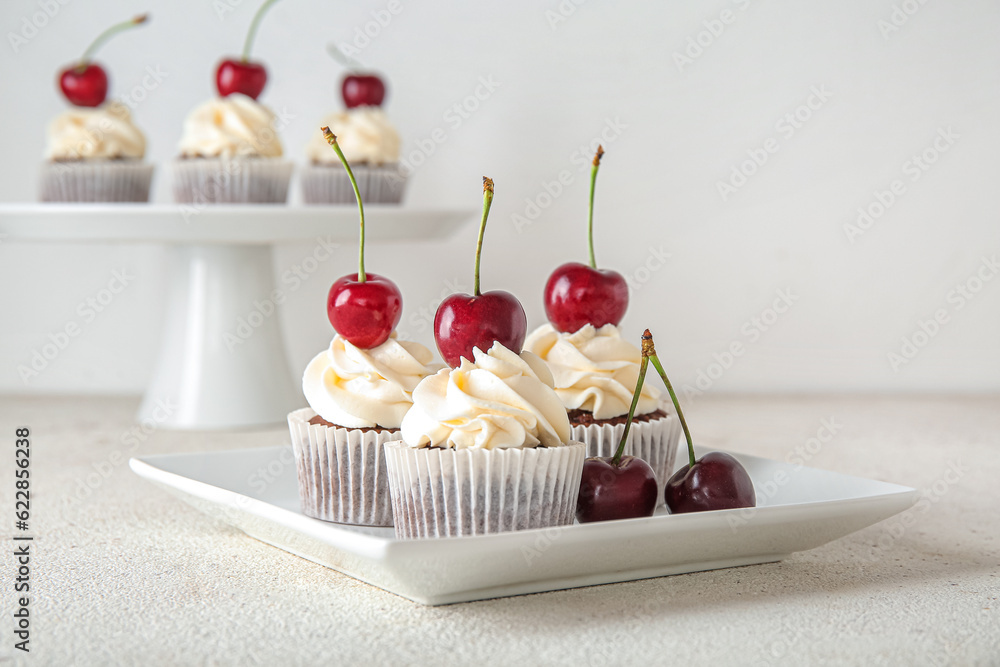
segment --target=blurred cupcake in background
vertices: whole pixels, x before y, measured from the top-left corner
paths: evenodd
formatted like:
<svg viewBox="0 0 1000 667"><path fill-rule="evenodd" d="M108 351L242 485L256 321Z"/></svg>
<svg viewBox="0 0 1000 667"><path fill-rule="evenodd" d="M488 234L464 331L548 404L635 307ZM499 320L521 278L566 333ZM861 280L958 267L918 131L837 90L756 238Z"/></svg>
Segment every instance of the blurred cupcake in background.
<svg viewBox="0 0 1000 667"><path fill-rule="evenodd" d="M58 115L49 125L47 147L41 173L39 196L42 202L148 202L153 166L143 163L146 149L146 136L134 125L128 108L119 102L106 103L108 88L108 77L103 67L90 59L95 51L114 34L146 22L148 17L143 15L115 25L100 34L88 48L80 60L60 71L59 86L64 96L75 107Z"/></svg>
<svg viewBox="0 0 1000 667"><path fill-rule="evenodd" d="M128 108L119 103L112 103L96 109L75 109L64 112L55 118L49 126L46 156L47 160L42 169L40 197L43 202L148 202L153 166L143 163L146 147L145 135L133 124Z"/></svg>
<svg viewBox="0 0 1000 667"><path fill-rule="evenodd" d="M227 96L212 99L196 107L185 120L183 134L179 147L180 155L173 163L173 189L177 203L284 203L287 199L288 187L293 165L282 158L283 150L275 128L275 113L246 95L234 93Z"/></svg>
<svg viewBox="0 0 1000 667"><path fill-rule="evenodd" d="M354 172L362 198L366 203L397 204L401 202L405 190L406 178L400 166L400 136L381 107L385 98L386 88L382 78L373 73L365 73L355 70L345 76L341 89L345 110L328 115L316 127L328 126L337 139ZM332 153L321 132L317 130L311 137L306 150L309 163L301 172L304 201L308 204L349 204L355 201L352 186L336 155Z"/></svg>
<svg viewBox="0 0 1000 667"><path fill-rule="evenodd" d="M252 47L263 16L277 0L265 0L258 8L249 26L241 56L224 58L218 63L215 74L216 88L219 96L196 107L186 118L179 147L180 157L173 162L173 187L175 202L182 203L286 203L293 164L284 159L275 114L268 108L256 101L266 86L268 75L263 63L251 60Z"/></svg>

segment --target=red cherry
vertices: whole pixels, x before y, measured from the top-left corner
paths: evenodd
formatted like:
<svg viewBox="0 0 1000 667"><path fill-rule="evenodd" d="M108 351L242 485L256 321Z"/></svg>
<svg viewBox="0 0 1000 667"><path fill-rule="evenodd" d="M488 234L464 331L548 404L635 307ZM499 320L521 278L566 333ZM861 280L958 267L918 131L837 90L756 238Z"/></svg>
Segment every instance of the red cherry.
<svg viewBox="0 0 1000 667"><path fill-rule="evenodd" d="M516 297L506 291L494 290L475 296L464 294L452 294L441 303L435 314L434 333L437 346L445 362L453 368L460 366L462 356L474 362L473 348L477 347L483 352L489 351L495 341L516 353L520 353L525 339L527 324L525 312Z"/></svg>
<svg viewBox="0 0 1000 667"><path fill-rule="evenodd" d="M96 107L102 104L107 97L108 79L103 67L91 61L93 56L102 44L118 33L142 24L148 20L149 16L145 14L114 25L100 33L84 52L80 60L60 71L59 84L62 92L69 102L77 106L88 107Z"/></svg>
<svg viewBox="0 0 1000 667"><path fill-rule="evenodd" d="M60 72L59 83L62 93L71 104L83 107L96 107L100 105L106 100L108 88L108 79L104 69L100 65L91 62L81 67L79 64L69 66Z"/></svg>
<svg viewBox="0 0 1000 667"><path fill-rule="evenodd" d="M691 464L686 465L674 473L666 483L665 492L665 501L670 512L674 514L692 512L739 508L754 507L756 502L755 492L750 476L742 465L731 455L721 452L710 452Z"/></svg>
<svg viewBox="0 0 1000 667"><path fill-rule="evenodd" d="M576 515L580 523L652 516L658 500L658 491L656 477L651 467L641 459L630 456L623 456L619 464L615 465L612 457L593 457L585 460L582 475Z"/></svg>
<svg viewBox="0 0 1000 667"><path fill-rule="evenodd" d="M480 289L480 263L484 236L488 217L494 194L494 184L491 178L483 177L483 209L475 257L473 295L463 294L453 294L444 299L436 311L434 323L434 333L437 346L445 362L453 368L460 366L462 357L474 362L473 348L478 348L486 353L496 341L518 355L521 351L526 334L527 323L525 313L519 301L510 293L498 290L482 293Z"/></svg>
<svg viewBox="0 0 1000 667"><path fill-rule="evenodd" d="M332 285L327 300L328 317L336 332L357 347L364 349L371 349L385 342L400 320L402 311L402 296L397 286L391 280L366 271L366 279L363 283L358 280L358 274L343 276Z"/></svg>
<svg viewBox="0 0 1000 667"><path fill-rule="evenodd" d="M594 269L582 263L570 262L560 266L549 277L544 290L544 302L547 318L559 332L574 333L586 324L598 327L609 324L619 325L627 310L629 299L628 286L623 276L616 271Z"/></svg>
<svg viewBox="0 0 1000 667"><path fill-rule="evenodd" d="M256 100L263 90L267 82L267 71L261 63L231 59L221 61L216 72L216 84L219 94L224 97L234 93L241 93Z"/></svg>
<svg viewBox="0 0 1000 667"><path fill-rule="evenodd" d="M341 90L346 109L364 105L373 106L380 106L384 100L386 89L382 79L374 74L350 74L343 79Z"/></svg>
<svg viewBox="0 0 1000 667"><path fill-rule="evenodd" d="M588 323L598 328L607 324L619 325L628 307L628 286L623 276L615 271L597 269L594 250L593 227L594 195L597 175L604 150L598 145L591 169L588 223L589 265L575 262L563 264L552 273L545 286L543 298L547 317L557 331L565 333L574 333Z"/></svg>

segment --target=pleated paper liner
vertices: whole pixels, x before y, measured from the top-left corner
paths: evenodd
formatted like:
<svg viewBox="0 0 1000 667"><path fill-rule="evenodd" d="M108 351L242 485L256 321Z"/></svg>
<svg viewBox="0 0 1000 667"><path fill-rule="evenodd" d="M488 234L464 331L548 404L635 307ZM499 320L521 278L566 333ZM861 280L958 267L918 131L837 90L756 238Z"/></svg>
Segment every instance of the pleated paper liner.
<svg viewBox="0 0 1000 667"><path fill-rule="evenodd" d="M308 407L288 414L288 420L296 462L299 494L303 513L311 517L338 523L372 526L389 526L393 525L392 512L383 444L400 437L398 431L366 431L308 423L316 413Z"/></svg>
<svg viewBox="0 0 1000 667"><path fill-rule="evenodd" d="M154 167L137 159L90 159L64 162L55 161L42 164L39 195L42 202L80 202L85 203L108 202L148 202L151 182Z"/></svg>
<svg viewBox="0 0 1000 667"><path fill-rule="evenodd" d="M300 169L300 178L302 185L304 203L309 204L355 204L355 197L352 185L346 172L340 164L322 165L311 164ZM372 166L360 165L352 165L352 171L355 176L364 204L397 204L401 202L405 191L406 177L397 165Z"/></svg>
<svg viewBox="0 0 1000 667"><path fill-rule="evenodd" d="M399 441L386 443L385 448L397 539L475 535L571 524L574 520L586 447L574 442L558 447L495 449L412 448Z"/></svg>
<svg viewBox="0 0 1000 667"><path fill-rule="evenodd" d="M286 203L289 183L293 168L293 163L277 158L181 158L172 162L173 188L174 198L177 203Z"/></svg>

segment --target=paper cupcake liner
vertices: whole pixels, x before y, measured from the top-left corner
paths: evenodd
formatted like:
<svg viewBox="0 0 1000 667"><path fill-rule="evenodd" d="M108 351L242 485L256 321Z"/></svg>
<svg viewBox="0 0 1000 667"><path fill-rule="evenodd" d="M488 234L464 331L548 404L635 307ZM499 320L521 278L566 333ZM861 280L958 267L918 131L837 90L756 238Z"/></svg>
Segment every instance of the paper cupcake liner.
<svg viewBox="0 0 1000 667"><path fill-rule="evenodd" d="M316 414L313 410L306 408L289 413L288 420L296 462L299 493L302 511L308 516L332 522L371 526L391 526L393 522L383 444L399 437L398 432L379 432L309 424L309 420Z"/></svg>
<svg viewBox="0 0 1000 667"><path fill-rule="evenodd" d="M100 159L66 162L55 161L42 164L39 195L40 200L45 202L148 202L151 182L154 167L137 159L110 160Z"/></svg>
<svg viewBox="0 0 1000 667"><path fill-rule="evenodd" d="M665 484L673 472L681 428L678 420L673 414L662 418L644 422L633 421L624 453L644 460L652 468L657 480L658 490L658 505L665 505L664 492ZM605 424L592 424L571 426L571 438L587 444L587 457L612 457L617 450L624 428L624 424L613 425Z"/></svg>
<svg viewBox="0 0 1000 667"><path fill-rule="evenodd" d="M355 197L350 180L346 172L340 164L334 165L308 165L300 170L300 179L302 184L304 203L309 204L354 204ZM377 167L361 165L351 166L364 204L398 204L402 200L406 184L406 177L396 164Z"/></svg>
<svg viewBox="0 0 1000 667"><path fill-rule="evenodd" d="M286 203L289 183L293 167L293 163L277 158L249 158L183 158L175 160L172 165L174 198L177 203Z"/></svg>
<svg viewBox="0 0 1000 667"><path fill-rule="evenodd" d="M400 539L473 535L565 525L574 521L586 448L581 442L550 448L482 449L412 448L399 441L386 443L385 450L396 537Z"/></svg>

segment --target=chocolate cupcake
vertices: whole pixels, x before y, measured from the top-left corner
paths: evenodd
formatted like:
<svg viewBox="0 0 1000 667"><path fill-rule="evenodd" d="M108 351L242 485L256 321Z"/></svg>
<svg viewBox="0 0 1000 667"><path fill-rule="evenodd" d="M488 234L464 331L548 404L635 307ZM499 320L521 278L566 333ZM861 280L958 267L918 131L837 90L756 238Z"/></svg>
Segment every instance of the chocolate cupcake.
<svg viewBox="0 0 1000 667"><path fill-rule="evenodd" d="M303 390L310 407L290 413L288 419L297 468L299 494L303 513L312 517L340 523L375 526L392 526L392 515L383 445L400 437L400 425L412 402L411 393L420 380L436 370L430 350L417 343L398 340L394 334L388 341L372 349L360 349L336 334L328 349L318 355L308 364L303 377Z"/></svg>
<svg viewBox="0 0 1000 667"><path fill-rule="evenodd" d="M293 164L282 158L283 150L278 135L273 112L245 95L234 93L225 97L212 99L196 107L185 120L184 131L179 147L180 156L172 165L174 198L177 203L194 204L221 203L286 203Z"/></svg>
<svg viewBox="0 0 1000 667"><path fill-rule="evenodd" d="M386 443L385 449L396 536L402 538L461 536L565 525L574 520L585 451L584 444L572 441L566 412L552 388L552 377L545 365L531 353L516 354L496 342L487 354L475 348L475 363L463 358L459 368L443 370L422 380L413 393L413 406L402 421L402 441Z"/></svg>
<svg viewBox="0 0 1000 667"><path fill-rule="evenodd" d="M47 161L42 165L39 197L42 202L148 202L153 166L143 162L146 146L145 136L133 123L128 108L119 103L110 103L98 108L76 108L63 112L51 122L48 133Z"/></svg>
<svg viewBox="0 0 1000 667"><path fill-rule="evenodd" d="M400 137L382 109L374 106L360 106L327 116L320 125L330 127L351 166L363 201L374 204L397 204L401 202L407 180L399 164ZM355 197L351 183L337 156L332 152L322 133L318 131L313 134L307 147L308 164L300 173L305 204L354 204Z"/></svg>
<svg viewBox="0 0 1000 667"><path fill-rule="evenodd" d="M538 328L526 338L524 349L537 355L545 361L552 373L556 392L568 412L572 438L587 444L587 457L609 457L615 453L621 438L638 375L642 352L622 338L618 328L611 324L598 328L588 325L571 334L558 332L549 323ZM680 431L679 421L660 399L660 392L649 383L644 383L624 454L644 459L652 468L658 480L660 504L663 504L663 489L673 470Z"/></svg>

